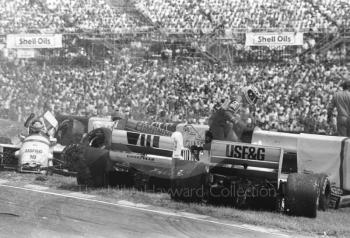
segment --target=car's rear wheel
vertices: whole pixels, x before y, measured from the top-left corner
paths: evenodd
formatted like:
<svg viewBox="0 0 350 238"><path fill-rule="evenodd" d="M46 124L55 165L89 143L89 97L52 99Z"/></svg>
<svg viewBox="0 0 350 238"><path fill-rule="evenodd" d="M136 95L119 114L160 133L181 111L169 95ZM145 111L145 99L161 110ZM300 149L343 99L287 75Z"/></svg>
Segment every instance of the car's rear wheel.
<svg viewBox="0 0 350 238"><path fill-rule="evenodd" d="M77 172L77 183L80 185L93 186L97 187L107 185L108 181L106 171L107 163L109 158L109 154L107 150L89 147L81 145L71 145L66 148L63 152L63 159L66 163L68 168L73 171Z"/></svg>
<svg viewBox="0 0 350 238"><path fill-rule="evenodd" d="M318 176L313 174L305 174L293 173L288 176L286 188L286 207L291 215L299 216L303 216L312 218L316 217L319 204L319 185Z"/></svg>

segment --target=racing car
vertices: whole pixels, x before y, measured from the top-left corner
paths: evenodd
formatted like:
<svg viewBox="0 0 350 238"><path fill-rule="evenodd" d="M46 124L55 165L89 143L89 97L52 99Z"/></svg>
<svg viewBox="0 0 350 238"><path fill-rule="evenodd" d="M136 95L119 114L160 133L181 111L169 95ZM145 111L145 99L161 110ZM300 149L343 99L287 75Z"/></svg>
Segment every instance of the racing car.
<svg viewBox="0 0 350 238"><path fill-rule="evenodd" d="M284 148L280 147L249 143L211 140L207 131L196 129L196 125L190 126L200 139L193 142L191 148L186 148L183 143L189 140L179 131L172 132L160 127L130 120L119 120L114 123L112 129L100 128L91 131L85 139L82 144L68 146L63 153L73 165L77 172L77 182L82 185L99 186L121 182L116 180L122 175L127 175L133 185L142 189L147 189L157 181L162 180L162 186L166 186L172 198L183 200L209 201L227 199L235 206L240 206L255 200L263 200L278 210L301 216L315 217L318 209L327 209L330 192L330 184L327 175L319 173L306 173L299 171L290 171L286 174L282 169L285 155Z"/></svg>
<svg viewBox="0 0 350 238"><path fill-rule="evenodd" d="M35 114L31 113L24 124L27 129L27 135L19 135L20 141L13 145L11 139L6 137L2 138L2 143L0 143L0 168L15 169L21 172L47 173L48 171L58 173L64 175L74 175L74 172L67 165L66 161L62 160L61 157L62 152L66 146L75 143L79 143L86 133L94 129L101 127L111 128L113 124L112 117L87 117L59 114L55 117L49 111L39 116L35 116ZM37 120L42 122L49 131L52 127L51 135L44 133L30 133L30 124Z"/></svg>
<svg viewBox="0 0 350 238"><path fill-rule="evenodd" d="M62 153L63 148L56 144L57 140L51 136L46 132L52 128L54 131L57 126L57 122L50 112L47 112L41 116L34 122L35 115L31 114L24 124L28 129L28 135L20 135L20 143L14 145L12 144L0 144L1 165L2 167L13 168L20 172L47 173L53 165L53 161L54 153ZM46 121L47 127L45 124Z"/></svg>

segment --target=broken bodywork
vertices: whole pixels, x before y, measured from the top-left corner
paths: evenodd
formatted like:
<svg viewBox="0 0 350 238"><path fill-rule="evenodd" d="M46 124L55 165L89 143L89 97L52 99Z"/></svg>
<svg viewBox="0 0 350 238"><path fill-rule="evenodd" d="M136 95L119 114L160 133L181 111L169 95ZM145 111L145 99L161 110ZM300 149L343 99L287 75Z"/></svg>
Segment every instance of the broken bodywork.
<svg viewBox="0 0 350 238"><path fill-rule="evenodd" d="M189 149L183 146L187 142L182 133L169 131L161 128L130 120L122 120L114 123L112 129L102 128L91 131L85 139L82 144L69 146L65 151L65 155L72 163L78 173L78 183L84 185L101 186L109 184L127 183L143 189L153 189L156 184L166 189L174 199L203 201L226 200L234 206L241 206L258 201L262 201L275 209L286 211L296 215L315 217L318 208L326 210L330 193L329 180L325 174L301 173L282 174L284 148L238 142L220 141L208 141L198 134L201 139L193 142Z"/></svg>

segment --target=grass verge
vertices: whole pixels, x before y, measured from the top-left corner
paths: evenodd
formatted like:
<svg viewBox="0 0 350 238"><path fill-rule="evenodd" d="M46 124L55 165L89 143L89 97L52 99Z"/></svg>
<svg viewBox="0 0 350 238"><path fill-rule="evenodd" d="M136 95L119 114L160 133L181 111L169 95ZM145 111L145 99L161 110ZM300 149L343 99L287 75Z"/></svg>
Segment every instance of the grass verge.
<svg viewBox="0 0 350 238"><path fill-rule="evenodd" d="M325 212L319 211L317 218L312 219L301 217L294 217L274 212L235 209L231 207L214 206L203 204L177 202L172 200L168 194L164 193L151 193L143 192L130 188L104 188L94 189L78 186L74 177L66 177L58 175L48 176L47 177L33 174L21 174L11 171L0 171L0 179L7 179L14 183L22 184L28 183L51 187L53 189L73 191L81 191L88 194L100 196L104 201L114 202L120 200L125 200L136 203L141 203L167 209L173 209L178 211L195 213L209 216L220 219L231 220L231 221L274 228L301 235L323 236L332 237L350 237L350 208L343 208L336 210L330 210Z"/></svg>

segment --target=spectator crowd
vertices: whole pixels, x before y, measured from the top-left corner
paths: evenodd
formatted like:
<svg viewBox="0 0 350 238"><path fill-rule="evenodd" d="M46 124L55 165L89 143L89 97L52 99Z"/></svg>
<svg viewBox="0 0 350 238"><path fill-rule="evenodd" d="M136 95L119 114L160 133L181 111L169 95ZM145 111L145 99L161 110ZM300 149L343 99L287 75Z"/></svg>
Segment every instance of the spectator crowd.
<svg viewBox="0 0 350 238"><path fill-rule="evenodd" d="M315 6L319 8L320 12L324 13L327 17L333 21L337 26L345 28L349 28L350 26L350 17L348 13L350 10L350 5L349 1L343 0L312 0L313 7L314 6Z"/></svg>
<svg viewBox="0 0 350 238"><path fill-rule="evenodd" d="M70 0L13 0L9 1L0 0L0 33L13 33L34 31L57 32L121 32L129 30L145 30L158 25L164 28L169 32L173 31L180 32L186 30L200 30L204 32L210 32L219 27L230 29L239 28L245 30L266 28L291 29L297 31L318 31L326 29L330 30L336 27L342 28L350 26L349 14L350 2L342 0L297 0L293 1L285 0L206 0L202 1L194 0L145 0L135 1L127 7L137 14L130 14L122 8L114 7L109 3L114 1L96 0L80 0L76 1ZM148 18L151 22L143 21Z"/></svg>
<svg viewBox="0 0 350 238"><path fill-rule="evenodd" d="M120 59L116 62L86 67L68 64L43 64L33 61L23 61L9 62L3 58L0 67L0 116L22 121L31 112L39 114L47 110L55 112L89 116L93 115L106 116L117 110L128 116L138 120L179 121L187 121L193 123L206 123L211 112L226 98L234 95L243 85L256 84L264 96L257 108L247 108L240 110L245 121L268 130L333 134L335 130L335 122L327 123L327 107L341 80L348 75L348 68L331 63L338 58L345 59L344 48L335 48L326 55L330 62L321 62L316 58L312 61L306 62L294 57L287 61L282 61L275 57L273 49L262 56L270 59L263 63L239 63L235 65L209 65L197 59L178 62L170 60L134 60ZM178 32L189 29L199 29L202 33L211 32L216 28L228 29L241 28L245 30L273 28L284 29L320 31L328 28L332 32L349 26L349 2L342 0L297 0L293 1L261 0L145 0L135 1L133 5L137 14L129 14L111 6L106 0L43 0L0 0L0 34L27 32L61 32L70 33L103 32L114 33L129 29L136 30L155 26ZM236 43L240 47L236 51L238 57L250 53L242 44ZM309 40L310 48L317 43ZM275 58L277 62L270 62Z"/></svg>
<svg viewBox="0 0 350 238"><path fill-rule="evenodd" d="M36 32L48 32L52 33L63 32L110 32L114 33L122 31L126 29L140 30L148 27L145 23L141 22L138 18L112 7L103 0L81 0L77 1L69 0L59 0L55 1L51 0L14 0L8 1L4 0L0 0L0 33Z"/></svg>
<svg viewBox="0 0 350 238"><path fill-rule="evenodd" d="M145 62L129 62L122 60L115 64L109 64L103 67L97 66L86 68L77 66L61 65L45 66L7 63L0 66L1 115L10 115L11 119L22 120L32 111L39 114L46 110L51 110L57 113L65 113L77 115L93 115L104 116L111 115L116 109L128 117L140 120L146 119L161 121L187 121L193 123L205 123L216 105L220 104L223 99L233 96L239 89L243 85L255 84L262 92L264 96L255 111L249 108L242 110L243 118L248 122L266 129L298 132L305 131L312 133L333 134L335 123L327 124L327 107L343 76L348 74L347 67L318 63L300 63L294 60L282 63L262 63L240 64L230 67L209 66L199 61L193 62L172 63L159 61Z"/></svg>
<svg viewBox="0 0 350 238"><path fill-rule="evenodd" d="M192 0L142 0L137 3L138 8L155 22L161 23L164 27L180 31L184 29L204 29L210 30L220 26L226 29L235 28L251 29L258 28L277 28L282 29L289 28L295 30L329 28L333 23L325 14L326 9L316 7L311 1L303 0L290 1L286 0L206 0L202 1ZM348 6L350 4L340 0L336 0L337 4L341 2ZM338 7L334 7L332 10L340 9L343 4L339 4ZM340 11L345 15L346 9ZM324 0L327 4L332 1ZM334 10L333 14L337 14Z"/></svg>

